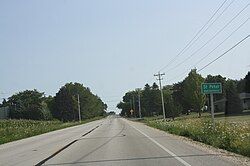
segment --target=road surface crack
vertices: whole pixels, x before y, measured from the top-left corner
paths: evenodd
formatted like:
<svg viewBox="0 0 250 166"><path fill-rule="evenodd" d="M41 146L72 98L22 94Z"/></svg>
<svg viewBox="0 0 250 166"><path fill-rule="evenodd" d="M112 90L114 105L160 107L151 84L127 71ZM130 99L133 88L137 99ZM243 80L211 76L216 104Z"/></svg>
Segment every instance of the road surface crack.
<svg viewBox="0 0 250 166"><path fill-rule="evenodd" d="M64 150L79 140L81 139L77 139L75 140L74 140L68 144L57 151L48 157L36 164L35 166L40 166L44 164L46 162L51 159ZM83 137L87 135L92 132L100 126L99 124L98 126L97 126L89 131L82 135L81 137Z"/></svg>

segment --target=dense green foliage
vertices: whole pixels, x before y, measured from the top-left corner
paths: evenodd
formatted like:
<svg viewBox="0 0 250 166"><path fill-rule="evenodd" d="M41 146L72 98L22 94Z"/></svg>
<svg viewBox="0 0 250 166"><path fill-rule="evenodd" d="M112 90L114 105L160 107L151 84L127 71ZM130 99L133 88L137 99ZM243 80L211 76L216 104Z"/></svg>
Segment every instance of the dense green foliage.
<svg viewBox="0 0 250 166"><path fill-rule="evenodd" d="M221 76L222 75L211 76L213 75L208 75L205 80L206 83L221 83L223 88L222 89L222 94L218 94L214 95L214 99L215 101L218 100L223 99L226 95L226 87L225 89L226 85L226 78Z"/></svg>
<svg viewBox="0 0 250 166"><path fill-rule="evenodd" d="M236 85L234 82L235 81L228 80L227 83L226 88L227 86L226 91L226 100L227 98L226 104L226 108L225 113L226 115L233 114L239 114L243 111L242 104L241 104L239 96L237 92Z"/></svg>
<svg viewBox="0 0 250 166"><path fill-rule="evenodd" d="M154 84L151 86L147 84L145 86L143 90L140 90L141 106L141 110L142 116L154 116L163 115L162 111L161 96L159 88L156 83L152 83ZM138 95L139 91L129 91L131 92L127 92L123 98L123 101L116 106L120 109L122 109L121 114L122 116L135 117L139 117L139 107L138 103L139 98ZM174 101L171 94L172 92L169 87L164 87L163 90L164 100L166 113L166 117L170 117L174 118L179 115L181 111L181 107L175 107ZM131 115L130 109L134 110L134 113Z"/></svg>
<svg viewBox="0 0 250 166"><path fill-rule="evenodd" d="M191 107L190 103L189 103L185 100L183 92L184 92L184 81L176 83L173 86L173 87L172 91L173 89L172 95L174 102L174 104L182 107L182 112L180 113L185 114L189 114L187 110L189 110Z"/></svg>
<svg viewBox="0 0 250 166"><path fill-rule="evenodd" d="M187 78L185 78L184 83L184 90L183 92L184 98L186 101L186 102L190 104L194 110L194 111L199 113L199 116L201 116L201 110L203 107L205 103L205 95L201 93L201 85L204 81L204 78L200 75L196 73L196 69L193 70L192 69Z"/></svg>
<svg viewBox="0 0 250 166"><path fill-rule="evenodd" d="M15 94L9 98L5 105L8 105L10 109L10 118L15 119L23 119L42 120L47 120L52 119L52 117L48 109L47 105L45 101L44 93L41 93L36 90L25 90L27 91L20 92L16 94Z"/></svg>
<svg viewBox="0 0 250 166"><path fill-rule="evenodd" d="M166 117L171 117L173 120L180 115L182 111L182 107L177 103L175 103L173 98L172 96L172 92L169 88L165 87L164 89L163 87L164 101L165 107Z"/></svg>
<svg viewBox="0 0 250 166"><path fill-rule="evenodd" d="M244 122L222 122L220 121L216 122L216 126L214 131L209 118L193 118L191 119L185 119L168 122L165 122L161 120L146 120L145 123L150 126L166 131L170 133L183 136L188 137L196 141L202 142L213 146L240 154L250 157L250 128L248 123Z"/></svg>
<svg viewBox="0 0 250 166"><path fill-rule="evenodd" d="M63 121L75 121L79 119L78 112L78 94L79 96L81 114L81 118L84 119L92 118L98 116L102 116L107 108L107 105L103 103L101 99L97 96L91 93L90 89L89 88L85 88L82 84L76 83L67 83L66 85L62 87L56 95L53 102L54 104L54 109L52 104L51 109L53 117Z"/></svg>
<svg viewBox="0 0 250 166"><path fill-rule="evenodd" d="M122 102L118 103L117 107L120 109L122 109L121 114L121 115L131 117L139 117L139 111L138 113L139 107L139 94L140 92L141 106L141 110L142 116L146 116L161 115L162 113L161 104L161 100L160 91L158 85L155 83L151 86L147 84L145 85L144 89L143 89L139 91L138 90L132 91L127 92L124 96ZM130 110L133 110L133 114L131 114Z"/></svg>
<svg viewBox="0 0 250 166"><path fill-rule="evenodd" d="M164 102L166 117L170 117L173 119L178 116L182 113L184 113L183 108L186 110L193 108L199 113L205 102L205 96L201 94L200 89L201 84L204 80L200 75L196 73L196 70L192 70L187 78L183 82L170 86L168 85L163 87L163 92ZM155 116L163 114L161 100L161 96L159 88L155 82L152 86L146 84L144 88L141 92L141 100L142 116ZM130 105L133 98L136 98L136 105L135 114L132 116L138 117L138 96L136 91L127 92L123 98L123 101L118 104L117 107L122 110L120 115L131 117L130 110L134 108Z"/></svg>
<svg viewBox="0 0 250 166"><path fill-rule="evenodd" d="M250 93L250 73L249 71L244 79L245 81L245 91L246 93Z"/></svg>
<svg viewBox="0 0 250 166"><path fill-rule="evenodd" d="M52 120L53 118L58 119L64 121L75 121L79 120L78 107L78 103L77 96L79 95L80 106L81 114L81 119L86 119L104 115L107 108L107 106L98 96L93 94L90 89L85 87L81 84L77 83L68 83L61 88L55 97L50 96L46 97L43 93L39 92L36 90L26 90L10 96L6 102L5 98L1 106L8 106L10 109L10 119L18 119L41 120Z"/></svg>
<svg viewBox="0 0 250 166"><path fill-rule="evenodd" d="M248 72L244 79L240 79L239 81L234 81L237 87L238 94L239 93L243 93L241 92L250 93L250 72Z"/></svg>
<svg viewBox="0 0 250 166"><path fill-rule="evenodd" d="M233 114L238 114L242 112L242 106L241 102L239 98L239 93L246 92L250 85L249 81L250 77L250 73L249 71L245 78L238 81L234 80L227 79L219 75L214 76L210 75L204 78L193 69L183 81L176 83L172 85L167 85L163 87L163 92L166 117L170 117L173 119L181 114L187 114L187 116L190 112L198 112L200 117L202 112L206 111L210 111L210 103L211 103L209 95L205 95L201 93L201 85L203 82L210 83L218 83L218 82L222 84L222 93L214 95L214 101L219 101L221 107L217 107L219 108L214 111L225 111L226 115ZM153 116L162 115L161 97L159 88L155 83L151 86L148 84L145 85L144 89L141 90L141 98L142 116L148 117ZM138 108L138 91L129 91L123 96L123 101L117 104L117 108L121 109L121 115L131 117L139 117ZM132 116L130 110L135 110ZM208 110L206 109L205 105L208 106ZM226 107L222 107L224 103Z"/></svg>

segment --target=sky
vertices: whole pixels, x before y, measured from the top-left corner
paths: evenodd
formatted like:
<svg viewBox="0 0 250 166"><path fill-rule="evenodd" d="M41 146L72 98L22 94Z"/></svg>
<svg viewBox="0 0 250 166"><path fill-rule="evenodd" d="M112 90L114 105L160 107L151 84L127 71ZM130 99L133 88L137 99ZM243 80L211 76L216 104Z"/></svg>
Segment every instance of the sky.
<svg viewBox="0 0 250 166"><path fill-rule="evenodd" d="M171 84L183 80L192 68L200 69L205 65L226 51L240 40L250 34L250 21L248 21L250 14L249 0L227 0L217 14L210 22L211 23L215 20L213 24L207 26L207 30L182 54L177 55L195 35L225 0L212 0L208 1L192 0L128 0L124 1L116 0L35 0L0 0L0 97L6 98L17 92L29 89L36 89L48 95L54 95L66 82L78 82L91 89L93 93L98 95L109 106L109 110L116 111L116 106L126 92L138 88L143 88L146 83L152 84L155 80L154 75L160 70L165 73L163 85ZM225 77L233 79L244 78L250 68L250 40L249 38L233 50L200 72L204 77L209 74L215 75L220 74ZM244 7L247 7L235 19L231 21ZM196 64L202 57L208 55L204 60ZM215 49L227 37L228 39ZM235 31L243 22L245 22L239 29ZM212 37L221 30L214 38ZM227 24L226 28L220 30ZM232 35L228 37L234 31Z"/></svg>

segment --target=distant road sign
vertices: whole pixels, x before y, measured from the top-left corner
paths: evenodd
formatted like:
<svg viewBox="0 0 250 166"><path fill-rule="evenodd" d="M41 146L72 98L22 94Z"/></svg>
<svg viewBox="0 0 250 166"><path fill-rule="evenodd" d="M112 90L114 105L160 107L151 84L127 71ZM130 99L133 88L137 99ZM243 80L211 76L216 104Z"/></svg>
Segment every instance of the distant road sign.
<svg viewBox="0 0 250 166"><path fill-rule="evenodd" d="M211 94L222 93L222 87L221 83L203 83L201 86L201 92L204 94Z"/></svg>

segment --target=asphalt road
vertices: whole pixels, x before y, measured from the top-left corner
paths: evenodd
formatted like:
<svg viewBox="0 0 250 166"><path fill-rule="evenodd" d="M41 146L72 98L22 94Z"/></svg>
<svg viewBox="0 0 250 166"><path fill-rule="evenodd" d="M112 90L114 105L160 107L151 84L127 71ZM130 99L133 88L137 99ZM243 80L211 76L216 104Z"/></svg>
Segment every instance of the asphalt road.
<svg viewBox="0 0 250 166"><path fill-rule="evenodd" d="M207 166L224 166L237 165L237 164L227 160L223 157L211 152L185 142L178 138L161 131L149 127L137 122L133 122L122 118L117 118L113 116L108 118L72 128L65 129L18 141L6 144L0 146L0 165L48 165L46 166L60 165L64 166L69 165L81 165L94 166L98 165L105 166L131 166L162 166L170 165L168 166L200 166L198 165Z"/></svg>

